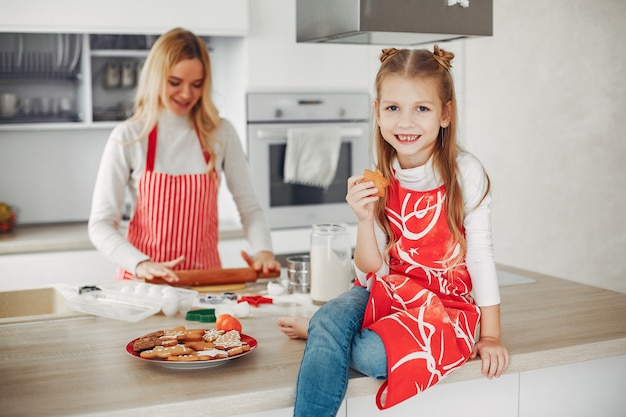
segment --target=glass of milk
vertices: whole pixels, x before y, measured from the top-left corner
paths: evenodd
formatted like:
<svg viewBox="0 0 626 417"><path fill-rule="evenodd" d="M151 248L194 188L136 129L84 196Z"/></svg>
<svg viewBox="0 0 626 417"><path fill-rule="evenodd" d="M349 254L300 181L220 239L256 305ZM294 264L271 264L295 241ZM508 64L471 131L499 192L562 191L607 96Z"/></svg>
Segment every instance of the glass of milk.
<svg viewBox="0 0 626 417"><path fill-rule="evenodd" d="M314 304L321 305L338 296L349 288L351 280L351 249L347 224L316 224L312 226L310 254L310 295Z"/></svg>

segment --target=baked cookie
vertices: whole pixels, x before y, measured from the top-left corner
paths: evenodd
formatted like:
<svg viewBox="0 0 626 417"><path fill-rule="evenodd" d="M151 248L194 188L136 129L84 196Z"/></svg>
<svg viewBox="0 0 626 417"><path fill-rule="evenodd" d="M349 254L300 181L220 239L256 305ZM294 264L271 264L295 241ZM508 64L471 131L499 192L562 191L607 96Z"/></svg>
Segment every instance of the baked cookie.
<svg viewBox="0 0 626 417"><path fill-rule="evenodd" d="M162 331L156 331L143 336L135 341L133 345L133 351L138 352L146 350L151 349L162 344L160 337L165 333Z"/></svg>
<svg viewBox="0 0 626 417"><path fill-rule="evenodd" d="M377 189L376 195L380 197L385 197L385 189L389 186L390 182L389 180L385 178L379 170L372 171L365 169L363 174L364 176L364 181L373 181Z"/></svg>
<svg viewBox="0 0 626 417"><path fill-rule="evenodd" d="M192 354L196 352L183 345L178 345L169 347L157 346L155 348L143 351L140 353L140 357L149 359L153 359L157 358L161 359L165 359L170 356L175 356L187 354Z"/></svg>

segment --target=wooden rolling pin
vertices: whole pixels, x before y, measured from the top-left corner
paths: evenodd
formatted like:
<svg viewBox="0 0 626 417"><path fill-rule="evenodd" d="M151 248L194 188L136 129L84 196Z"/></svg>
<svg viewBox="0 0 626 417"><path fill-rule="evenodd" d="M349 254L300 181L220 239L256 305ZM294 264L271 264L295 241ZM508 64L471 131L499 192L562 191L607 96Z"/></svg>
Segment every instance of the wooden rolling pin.
<svg viewBox="0 0 626 417"><path fill-rule="evenodd" d="M251 282L255 281L259 278L274 278L280 276L280 271L271 271L267 273L258 272L250 267L244 267L240 268L211 269L203 270L186 270L174 271L179 278L179 282L173 282L167 284L177 287L184 287L239 283ZM168 283L159 278L155 278L149 282L156 284L162 284Z"/></svg>
<svg viewBox="0 0 626 417"><path fill-rule="evenodd" d="M186 287L240 283L253 282L260 278L274 278L280 276L280 270L270 271L267 273L259 272L251 267L216 269L194 270L186 270L174 271L179 278L179 282L169 283L167 284L178 287ZM245 261L251 266L252 260L247 253L242 251L241 254ZM165 284L167 282L159 278L155 278L149 282L156 284Z"/></svg>

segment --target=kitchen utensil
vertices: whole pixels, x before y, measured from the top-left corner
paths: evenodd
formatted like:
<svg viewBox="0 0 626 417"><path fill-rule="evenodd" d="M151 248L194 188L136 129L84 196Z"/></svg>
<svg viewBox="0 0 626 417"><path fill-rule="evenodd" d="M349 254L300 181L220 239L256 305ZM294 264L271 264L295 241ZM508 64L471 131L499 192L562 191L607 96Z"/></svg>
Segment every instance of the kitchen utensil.
<svg viewBox="0 0 626 417"><path fill-rule="evenodd" d="M131 88L135 86L136 80L136 66L134 62L130 61L128 62L124 62L121 66L121 86L124 88Z"/></svg>
<svg viewBox="0 0 626 417"><path fill-rule="evenodd" d="M3 117L8 118L12 117L16 114L19 109L19 100L17 94L11 93L4 93L0 95L0 115Z"/></svg>
<svg viewBox="0 0 626 417"><path fill-rule="evenodd" d="M112 88L119 87L121 82L121 67L119 63L115 62L108 62L105 66L103 81L105 88Z"/></svg>
<svg viewBox="0 0 626 417"><path fill-rule="evenodd" d="M169 284L178 287L184 287L210 285L253 282L260 278L275 278L280 276L280 271L271 271L267 273L258 272L251 267L245 267L241 268L210 269L202 270L187 270L175 271L180 280ZM166 282L159 278L155 278L149 282L158 284Z"/></svg>
<svg viewBox="0 0 626 417"><path fill-rule="evenodd" d="M286 261L288 280L288 293L308 293L310 290L310 255L304 255L300 256L287 257Z"/></svg>

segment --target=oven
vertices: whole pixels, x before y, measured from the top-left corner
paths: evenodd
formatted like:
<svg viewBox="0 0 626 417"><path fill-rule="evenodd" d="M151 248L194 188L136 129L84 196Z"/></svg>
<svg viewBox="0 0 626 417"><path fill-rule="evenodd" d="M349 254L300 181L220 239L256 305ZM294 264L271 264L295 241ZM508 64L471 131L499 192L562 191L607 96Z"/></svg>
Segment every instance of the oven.
<svg viewBox="0 0 626 417"><path fill-rule="evenodd" d="M247 101L248 156L254 188L272 229L306 227L321 223L356 223L355 216L345 200L348 178L371 166L369 158L369 120L371 112L371 102L368 93L248 93ZM285 181L285 170L289 129L307 130L321 127L333 129L340 143L335 175L325 186L313 186Z"/></svg>

